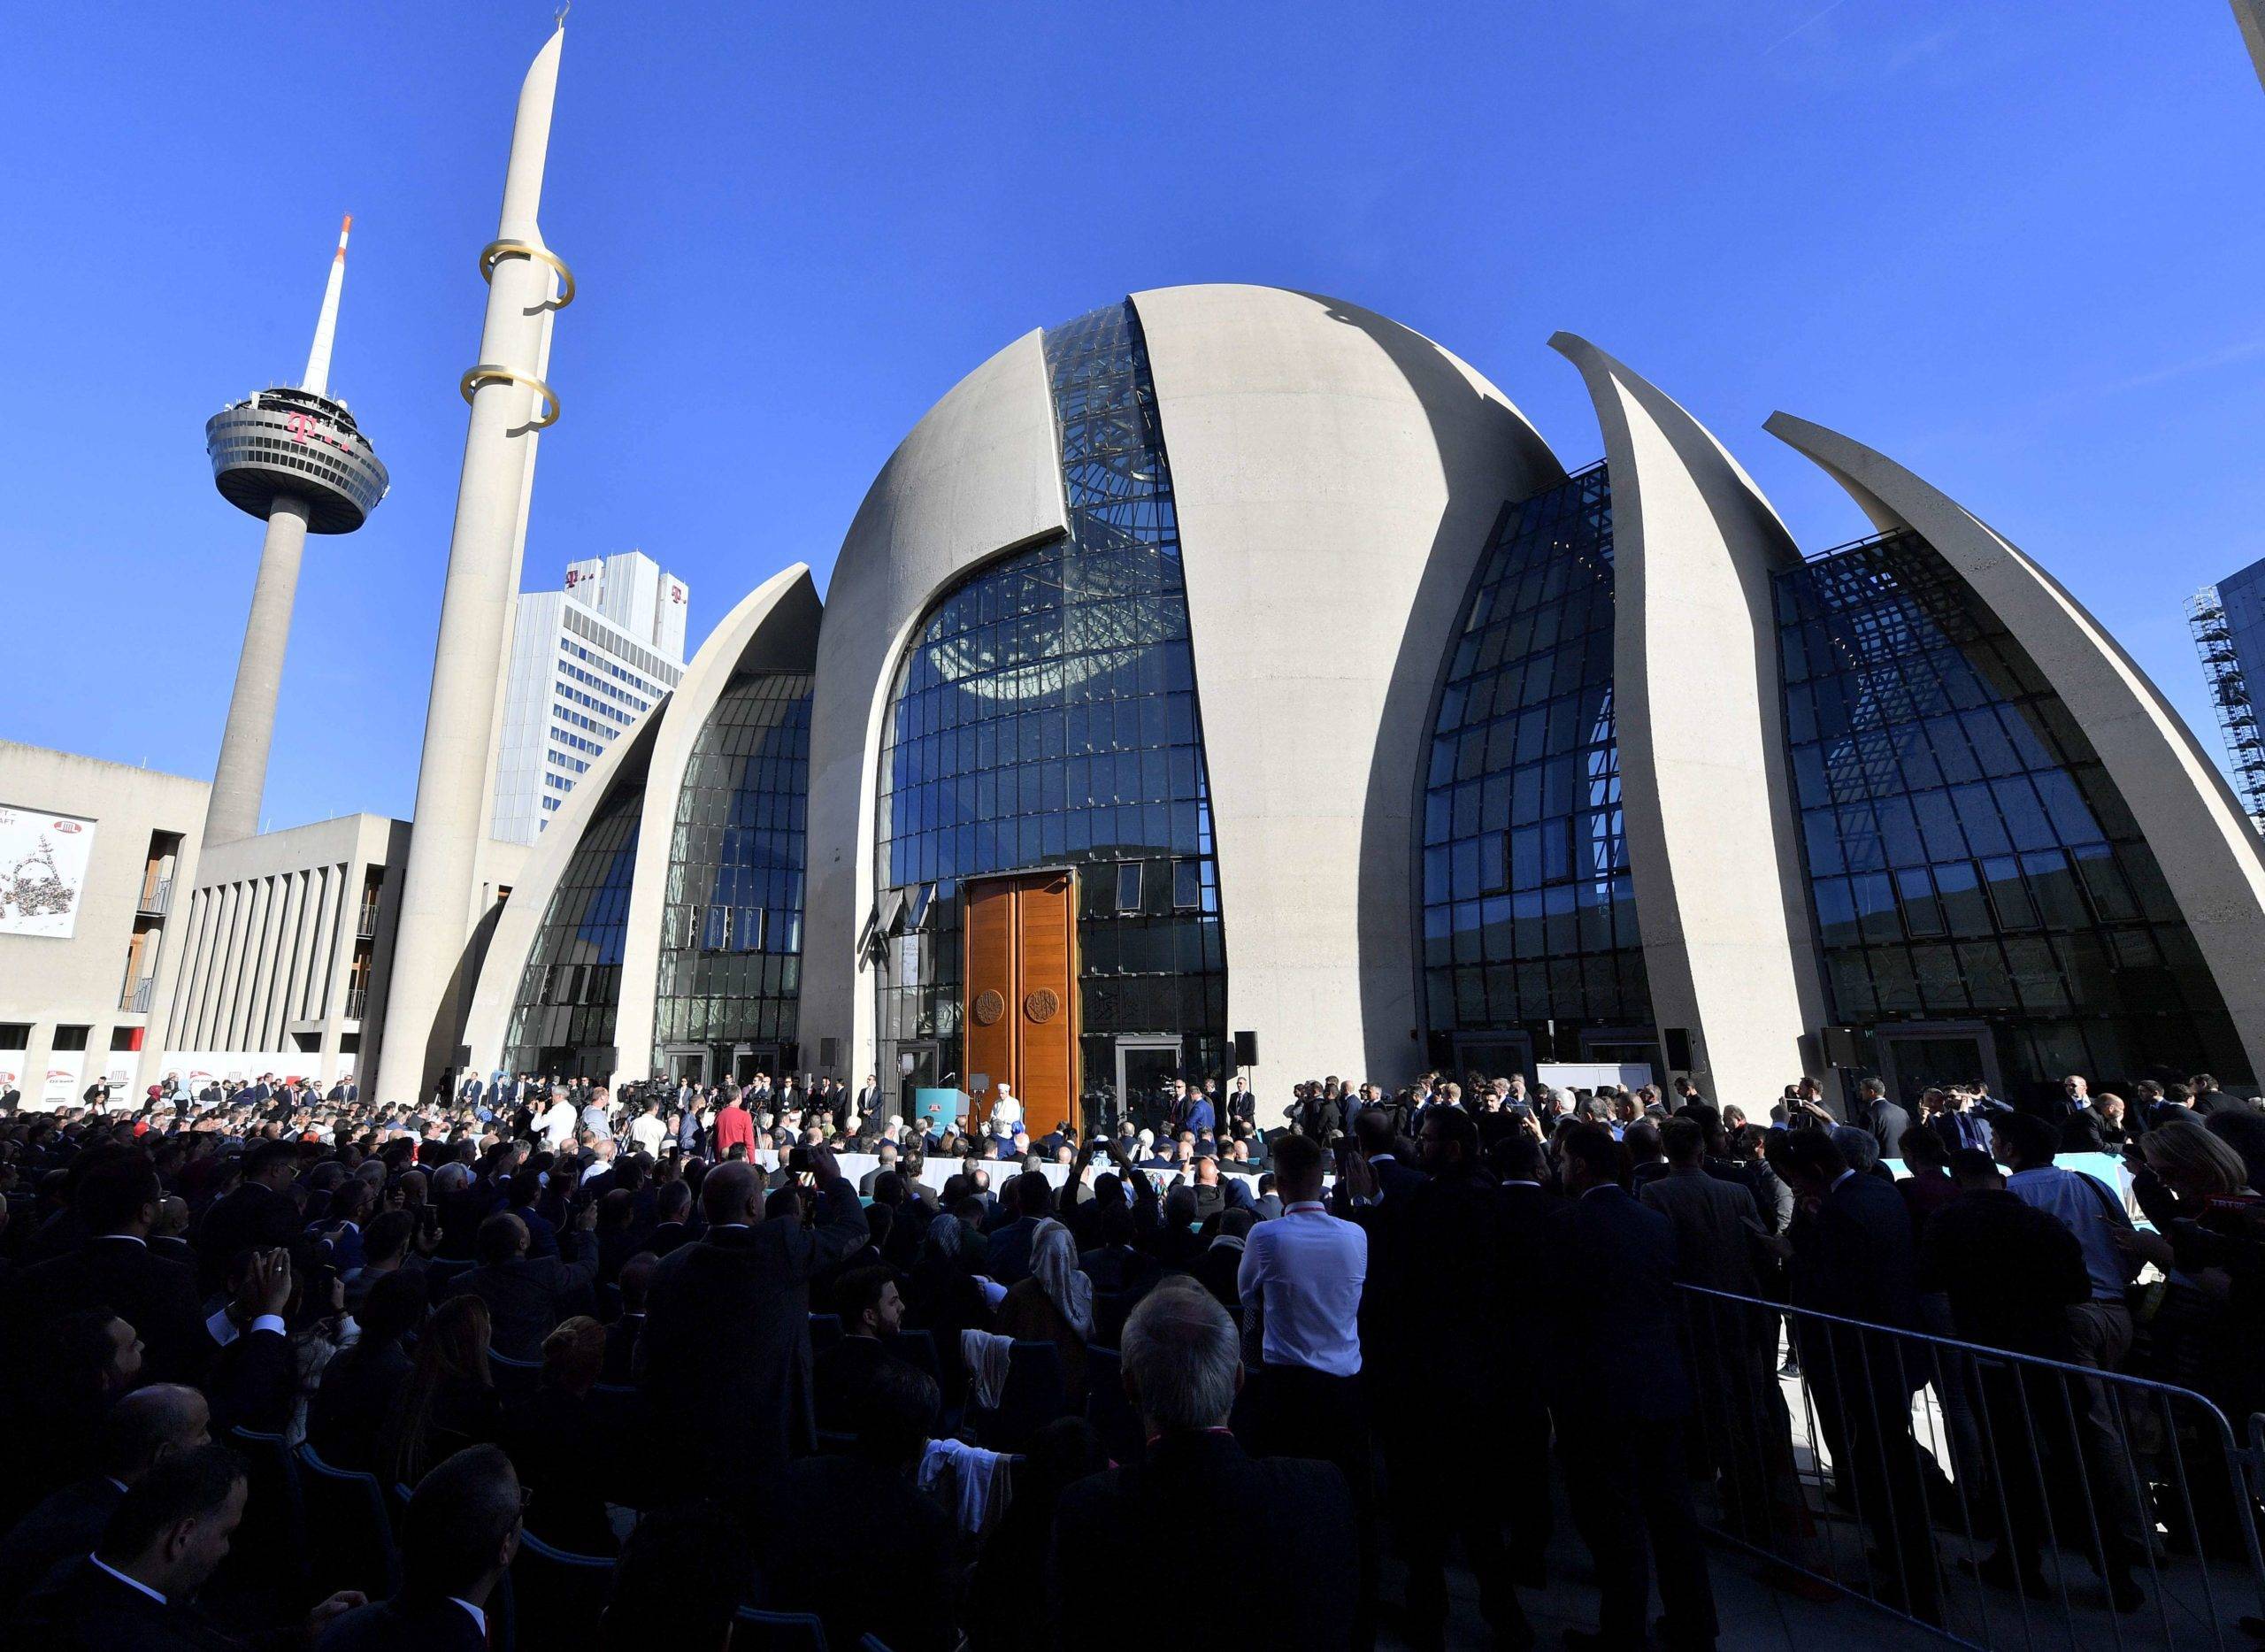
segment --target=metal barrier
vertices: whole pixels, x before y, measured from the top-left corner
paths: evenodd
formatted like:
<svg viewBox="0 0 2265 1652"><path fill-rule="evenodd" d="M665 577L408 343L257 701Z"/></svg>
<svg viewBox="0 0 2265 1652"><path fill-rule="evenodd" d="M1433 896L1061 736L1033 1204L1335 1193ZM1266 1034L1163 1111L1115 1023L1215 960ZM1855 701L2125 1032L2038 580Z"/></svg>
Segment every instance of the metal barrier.
<svg viewBox="0 0 2265 1652"><path fill-rule="evenodd" d="M1686 1446L1709 1532L1781 1570L1861 1598L1954 1642L1969 1646L2249 1647L2265 1610L2265 1571L2256 1519L2265 1418L2246 1445L2210 1399L2168 1384L1687 1286L1679 1290L1695 1405Z"/></svg>

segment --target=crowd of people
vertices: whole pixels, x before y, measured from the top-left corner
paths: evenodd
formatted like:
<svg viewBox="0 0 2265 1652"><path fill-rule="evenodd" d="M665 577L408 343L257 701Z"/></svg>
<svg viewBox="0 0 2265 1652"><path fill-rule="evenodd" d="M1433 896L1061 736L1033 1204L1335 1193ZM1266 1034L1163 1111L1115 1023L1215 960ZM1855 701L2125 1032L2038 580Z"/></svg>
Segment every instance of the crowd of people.
<svg viewBox="0 0 2265 1652"><path fill-rule="evenodd" d="M2237 1418L2262 1404L2265 1113L2202 1078L2012 1109L1978 1086L1928 1090L1907 1108L1869 1082L1839 1110L1807 1079L1767 1107L1715 1106L1693 1086L1566 1093L1510 1078L1301 1085L1267 1117L1245 1082L1182 1084L1033 1138L1011 1097L979 1118L908 1119L871 1080L606 1086L495 1073L403 1107L276 1076L0 1119L0 1320L12 1418L0 1491L0 1640L22 1648L228 1647L280 1633L334 1650L482 1644L524 1541L612 1564L605 1606L576 1631L588 1645L721 1647L739 1607L815 1614L841 1647L869 1633L896 1652L1071 1646L1445 1644L1448 1561L1459 1548L1496 1644L1521 1646L1561 1505L1594 1563L1598 1626L1576 1644L1707 1648L1719 1633L1694 1487L1749 1540L1782 1540L1793 1454L1779 1366L1806 1369L1839 1481L1905 1610L1936 1615L1944 1471L1911 1432L1911 1395L1927 1379L1895 1340L1931 1333L2099 1372L2140 1371L2199 1390ZM2055 1470L2130 1494L2105 1510L2090 1556L2117 1609L2139 1604L2142 1547L2158 1541L2145 1451L2099 1395L2000 1490L1984 1585L2037 1593ZM268 1451L373 1479L399 1532L399 1585L374 1600L301 1563ZM2123 1155L2145 1226L2105 1183L2054 1161L2076 1151ZM1226 1586L1127 1601L1124 1580L1176 1572ZM2008 1394L1938 1396L1985 1429ZM1983 1452L1954 1464L1968 1523ZM874 1160L853 1182L836 1153Z"/></svg>

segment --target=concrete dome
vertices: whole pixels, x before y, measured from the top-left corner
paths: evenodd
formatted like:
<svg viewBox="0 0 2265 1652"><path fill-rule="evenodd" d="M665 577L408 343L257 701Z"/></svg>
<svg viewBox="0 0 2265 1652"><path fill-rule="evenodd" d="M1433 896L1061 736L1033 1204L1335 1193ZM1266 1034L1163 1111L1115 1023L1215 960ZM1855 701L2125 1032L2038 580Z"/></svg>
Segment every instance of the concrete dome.
<svg viewBox="0 0 2265 1652"><path fill-rule="evenodd" d="M1405 1066L1417 1024L1412 995L1409 822L1439 665L1474 566L1501 507L1559 480L1563 471L1524 416L1481 374L1414 331L1344 302L1264 287L1208 284L1132 295L1168 461L1202 713L1228 957L1228 1021L1263 1033L1267 1081L1301 1079L1363 1055L1378 1072ZM1066 532L1062 443L1042 334L1010 343L953 388L910 431L876 478L846 536L827 590L813 712L803 1041L838 1039L841 1072L865 1072L875 1056L871 977L846 966L875 899L876 764L894 670L918 624L943 594L985 562Z"/></svg>

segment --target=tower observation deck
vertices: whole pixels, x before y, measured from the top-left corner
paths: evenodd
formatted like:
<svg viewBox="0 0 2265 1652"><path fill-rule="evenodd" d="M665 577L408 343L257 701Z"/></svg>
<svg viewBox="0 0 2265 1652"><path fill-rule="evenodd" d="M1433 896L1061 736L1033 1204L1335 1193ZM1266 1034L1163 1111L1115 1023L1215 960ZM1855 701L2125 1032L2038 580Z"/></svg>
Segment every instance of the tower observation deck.
<svg viewBox="0 0 2265 1652"><path fill-rule="evenodd" d="M328 381L351 217L342 227L305 373L299 387L270 388L230 404L208 420L205 435L216 487L225 500L267 524L244 640L205 819L203 841L207 846L249 837L257 831L300 565L307 534L340 534L357 530L388 491L388 473L345 404L329 395Z"/></svg>
<svg viewBox="0 0 2265 1652"><path fill-rule="evenodd" d="M359 528L389 488L388 473L344 403L303 388L278 388L259 391L223 409L207 422L206 438L216 488L230 503L265 521L280 496L294 496L308 505L308 531L324 534L347 534Z"/></svg>

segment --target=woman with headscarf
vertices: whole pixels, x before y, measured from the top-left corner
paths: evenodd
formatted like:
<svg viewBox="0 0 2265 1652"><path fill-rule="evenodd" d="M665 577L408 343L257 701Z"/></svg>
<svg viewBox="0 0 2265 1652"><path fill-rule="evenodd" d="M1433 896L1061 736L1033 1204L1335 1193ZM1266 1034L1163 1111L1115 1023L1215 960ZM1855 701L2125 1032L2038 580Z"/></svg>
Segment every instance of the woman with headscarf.
<svg viewBox="0 0 2265 1652"><path fill-rule="evenodd" d="M1051 1340L1060 1351L1067 1400L1072 1410L1082 1410L1086 1393L1086 1346L1093 1331L1093 1283L1079 1268L1075 1242L1061 1221L1049 1218L1039 1224L1033 1235L1030 1275L1010 1288L998 1313L998 1331L1017 1340Z"/></svg>
<svg viewBox="0 0 2265 1652"><path fill-rule="evenodd" d="M974 1236L967 1210L947 1210L929 1221L906 1294L905 1325L930 1332L937 1346L948 1409L964 1405L969 1376L961 1355L961 1332L970 1329L992 1330L992 1317L977 1276ZM964 1203L979 1216L980 1203L971 1199Z"/></svg>

